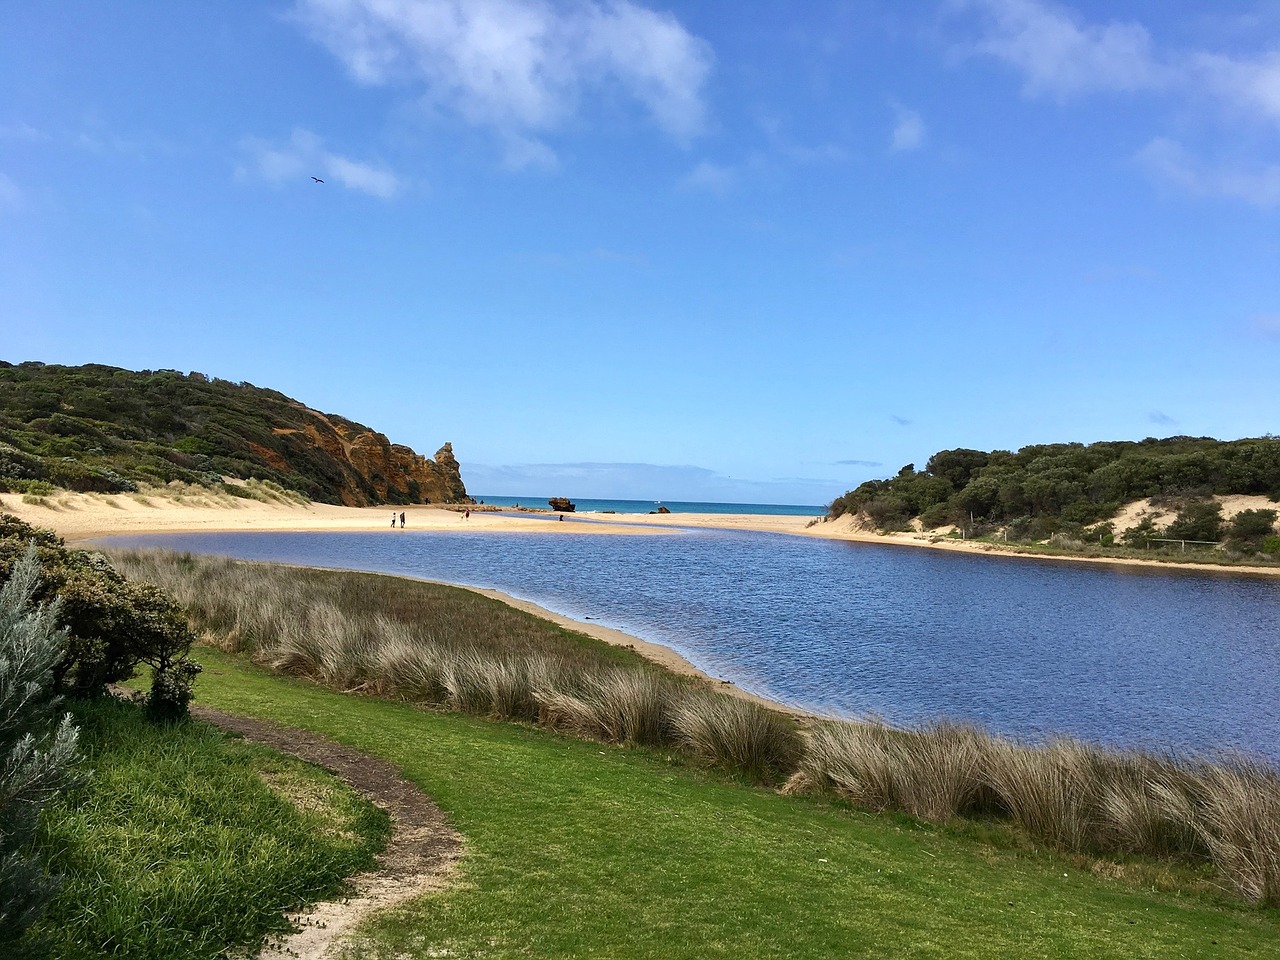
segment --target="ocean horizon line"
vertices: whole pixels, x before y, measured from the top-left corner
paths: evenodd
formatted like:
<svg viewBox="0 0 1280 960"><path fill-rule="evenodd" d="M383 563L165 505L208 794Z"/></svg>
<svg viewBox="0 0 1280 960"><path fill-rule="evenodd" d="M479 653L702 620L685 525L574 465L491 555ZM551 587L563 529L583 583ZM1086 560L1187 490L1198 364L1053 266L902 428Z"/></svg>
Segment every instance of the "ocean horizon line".
<svg viewBox="0 0 1280 960"><path fill-rule="evenodd" d="M578 513L648 514L663 506L672 513L704 513L819 516L826 514L826 506L813 504L777 504L746 502L638 499L624 498L569 498ZM551 510L549 498L539 497L484 495L476 494L477 502L489 506Z"/></svg>

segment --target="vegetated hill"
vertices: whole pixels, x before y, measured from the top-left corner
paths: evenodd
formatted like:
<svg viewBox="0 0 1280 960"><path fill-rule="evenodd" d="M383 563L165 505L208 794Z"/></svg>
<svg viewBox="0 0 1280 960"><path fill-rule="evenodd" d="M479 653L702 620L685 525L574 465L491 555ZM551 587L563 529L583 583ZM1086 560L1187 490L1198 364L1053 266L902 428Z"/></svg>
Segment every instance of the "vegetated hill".
<svg viewBox="0 0 1280 960"><path fill-rule="evenodd" d="M98 364L73 367L27 362L14 365L0 360L0 489L23 491L39 481L78 491L121 492L177 480L213 487L225 477L268 480L318 501L356 506L390 503L470 502L450 445L446 442L431 460L359 423L316 411L274 390L171 370L135 372Z"/></svg>
<svg viewBox="0 0 1280 960"><path fill-rule="evenodd" d="M926 530L958 522L967 525L1000 524L1012 538L1040 539L1062 531L1076 531L1114 516L1124 503L1160 496L1190 502L1216 495L1253 494L1280 501L1280 437L1268 437L1227 441L1183 436L1130 442L1035 445L1012 452L957 449L935 452L921 472L910 463L891 479L868 481L838 498L829 507L830 518L861 513L878 529L903 529L916 519Z"/></svg>

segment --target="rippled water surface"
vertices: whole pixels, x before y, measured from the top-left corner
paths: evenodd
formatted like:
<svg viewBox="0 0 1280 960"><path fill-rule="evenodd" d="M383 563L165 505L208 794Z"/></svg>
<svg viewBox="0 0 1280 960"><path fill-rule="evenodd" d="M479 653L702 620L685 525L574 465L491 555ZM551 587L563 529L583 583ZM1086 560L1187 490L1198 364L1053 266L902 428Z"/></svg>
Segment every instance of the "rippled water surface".
<svg viewBox="0 0 1280 960"><path fill-rule="evenodd" d="M380 534L221 534L112 538L111 545L153 545L246 558L404 574L502 590L579 619L589 618L674 648L706 671L754 692L804 708L843 715L874 713L896 723L916 723L944 716L975 720L1000 731L1033 738L1064 732L1103 742L1203 750L1237 748L1280 761L1280 580L1063 564L752 533L697 531L666 537L387 532Z"/></svg>

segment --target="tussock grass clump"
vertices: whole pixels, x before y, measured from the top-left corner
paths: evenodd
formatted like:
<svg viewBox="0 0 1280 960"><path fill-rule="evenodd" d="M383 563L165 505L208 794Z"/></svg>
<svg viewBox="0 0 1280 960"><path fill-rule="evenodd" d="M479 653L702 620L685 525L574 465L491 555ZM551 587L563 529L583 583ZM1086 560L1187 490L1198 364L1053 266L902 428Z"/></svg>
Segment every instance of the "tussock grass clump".
<svg viewBox="0 0 1280 960"><path fill-rule="evenodd" d="M995 805L980 772L983 734L972 726L941 722L913 731L900 731L878 722L829 722L818 725L811 733L806 753L799 769L811 782L841 793L870 810L896 809L928 821L943 822L955 816L986 811Z"/></svg>
<svg viewBox="0 0 1280 960"><path fill-rule="evenodd" d="M899 810L928 821L941 822L960 815L1009 820L1031 839L1060 851L1098 855L1131 855L1212 864L1227 884L1245 899L1265 906L1280 906L1280 773L1261 764L1244 760L1214 763L1155 755L1140 751L1114 751L1064 738L1039 747L996 737L970 726L940 723L913 730L896 730L878 722L828 722L813 727L792 788L830 790L869 810Z"/></svg>
<svg viewBox="0 0 1280 960"><path fill-rule="evenodd" d="M1076 852L1097 847L1095 840L1099 824L1098 785L1089 748L1072 740L1057 741L1044 747L1033 748L992 738L983 756L983 776L1011 818L1029 835L1058 849Z"/></svg>
<svg viewBox="0 0 1280 960"><path fill-rule="evenodd" d="M1199 803L1185 804L1189 794L1169 795L1174 814L1189 820L1199 837L1208 848L1214 863L1241 896L1248 900L1270 906L1280 906L1280 777L1275 770L1246 759L1237 759L1228 763L1203 767L1195 781Z"/></svg>
<svg viewBox="0 0 1280 960"><path fill-rule="evenodd" d="M761 782L770 782L785 777L795 770L803 752L803 742L792 721L752 701L706 692L690 694L675 712L673 719L678 738L700 757L743 773Z"/></svg>
<svg viewBox="0 0 1280 960"><path fill-rule="evenodd" d="M157 551L116 553L119 566L133 577L165 585L187 610L195 627L216 647L244 654L267 667L345 690L357 689L500 719L537 723L607 742L658 748L689 747L696 755L766 781L792 772L801 743L792 720L717 691L697 691L701 683L673 677L628 650L608 646L460 588L369 574L301 569ZM700 723L691 714L706 713Z"/></svg>
<svg viewBox="0 0 1280 960"><path fill-rule="evenodd" d="M612 668L600 674L578 677L576 684L561 675L559 683L544 683L537 693L543 706L543 721L554 727L572 730L584 736L616 743L627 743L655 747L671 743L673 739L672 711L682 692L677 685L650 671L640 672Z"/></svg>

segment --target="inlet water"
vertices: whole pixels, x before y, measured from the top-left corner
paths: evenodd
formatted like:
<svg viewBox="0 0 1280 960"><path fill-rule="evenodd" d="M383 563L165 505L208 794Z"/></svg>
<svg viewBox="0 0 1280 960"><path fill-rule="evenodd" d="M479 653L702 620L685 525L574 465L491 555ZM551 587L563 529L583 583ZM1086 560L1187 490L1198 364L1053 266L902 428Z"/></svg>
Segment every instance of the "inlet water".
<svg viewBox="0 0 1280 960"><path fill-rule="evenodd" d="M761 695L809 710L844 716L875 714L895 724L915 724L943 717L976 721L993 730L1032 740L1064 733L1110 744L1197 751L1241 750L1276 762L1280 754L1280 580L1119 567L1099 567L741 532L693 531L663 536L385 532L381 534L210 534L110 538L111 546L157 546L244 558L402 574L505 591L578 619L591 619L673 648L710 674Z"/></svg>

